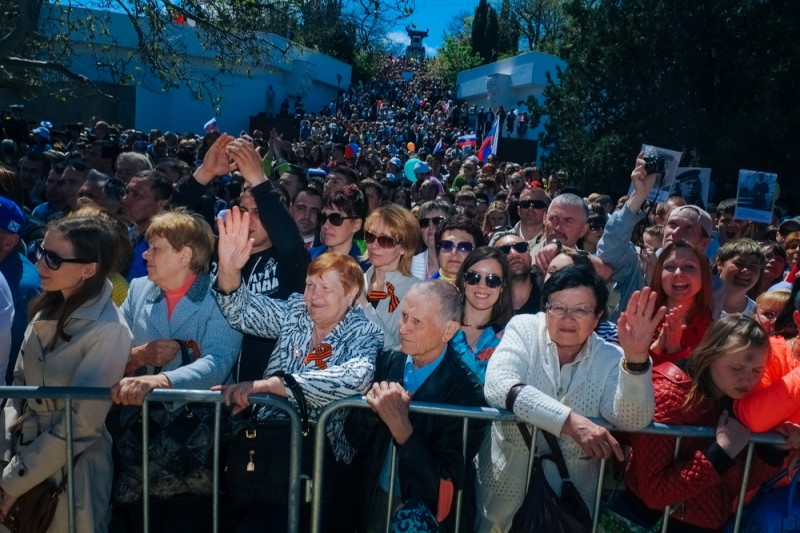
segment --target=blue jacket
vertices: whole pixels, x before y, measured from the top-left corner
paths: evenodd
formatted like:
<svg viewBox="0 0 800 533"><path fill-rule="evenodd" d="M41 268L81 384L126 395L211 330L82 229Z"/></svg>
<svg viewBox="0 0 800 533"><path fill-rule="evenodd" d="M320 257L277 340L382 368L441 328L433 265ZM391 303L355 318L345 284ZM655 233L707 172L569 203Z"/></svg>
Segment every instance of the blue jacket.
<svg viewBox="0 0 800 533"><path fill-rule="evenodd" d="M181 367L181 358L179 354L169 363L163 367L163 374L168 377L175 389L208 389L212 386L225 383L229 380L241 346L242 334L230 326L217 305L210 289L211 276L201 273L173 310L171 318L167 319L167 303L164 291L146 278L138 278L131 281L127 297L121 308L123 314L133 334L133 346L138 346L159 339L195 340L200 346L200 358L188 365ZM148 366L147 373L152 374L154 369Z"/></svg>

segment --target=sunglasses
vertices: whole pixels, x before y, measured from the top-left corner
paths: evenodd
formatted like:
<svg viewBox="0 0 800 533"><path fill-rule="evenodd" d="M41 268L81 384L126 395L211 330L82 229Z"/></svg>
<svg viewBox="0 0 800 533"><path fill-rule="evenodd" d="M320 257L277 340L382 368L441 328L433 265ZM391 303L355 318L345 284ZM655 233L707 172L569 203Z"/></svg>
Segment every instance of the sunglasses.
<svg viewBox="0 0 800 533"><path fill-rule="evenodd" d="M514 243L514 244L498 246L497 248L506 255L510 254L512 249L517 253L521 254L529 251L529 247L528 242L523 241L523 242Z"/></svg>
<svg viewBox="0 0 800 533"><path fill-rule="evenodd" d="M503 279L499 275L491 274L484 276L478 272L470 270L464 273L464 282L469 285L474 286L478 285L482 279L485 279L486 286L491 289L496 289L501 287L503 283Z"/></svg>
<svg viewBox="0 0 800 533"><path fill-rule="evenodd" d="M455 243L449 240L441 240L436 249L445 253L452 253L454 250L460 253L471 253L474 249L474 244L467 242L463 242Z"/></svg>
<svg viewBox="0 0 800 533"><path fill-rule="evenodd" d="M423 218L419 219L420 228L424 229L428 227L431 223L437 228L445 219L445 217L439 216L437 217L427 218Z"/></svg>
<svg viewBox="0 0 800 533"><path fill-rule="evenodd" d="M518 203L519 209L528 209L532 208L539 209L544 209L548 207L547 203L545 201L537 200L523 200Z"/></svg>
<svg viewBox="0 0 800 533"><path fill-rule="evenodd" d="M360 218L355 216L345 216L336 212L327 214L323 213L318 213L318 219L320 226L324 225L327 222L336 227L342 226L344 220Z"/></svg>
<svg viewBox="0 0 800 533"><path fill-rule="evenodd" d="M78 259L69 259L63 258L54 252L47 250L42 247L41 243L36 243L35 256L37 262L43 259L47 268L54 271L59 269L63 263L88 264L95 261L91 261Z"/></svg>
<svg viewBox="0 0 800 533"><path fill-rule="evenodd" d="M397 239L387 236L383 235L379 236L366 230L364 233L366 244L373 244L376 240L380 248L389 249L396 247L398 243Z"/></svg>

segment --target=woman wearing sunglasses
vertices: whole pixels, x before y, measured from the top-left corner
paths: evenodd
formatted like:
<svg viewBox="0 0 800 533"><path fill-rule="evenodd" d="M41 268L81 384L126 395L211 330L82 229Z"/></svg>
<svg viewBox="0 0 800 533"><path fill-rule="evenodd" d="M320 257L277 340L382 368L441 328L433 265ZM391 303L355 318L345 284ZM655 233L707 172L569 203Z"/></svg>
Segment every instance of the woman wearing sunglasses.
<svg viewBox="0 0 800 533"><path fill-rule="evenodd" d="M431 279L440 278L455 286L459 270L464 260L474 249L483 244L483 236L479 225L475 220L459 214L441 223L435 233L435 243L438 261L440 266L439 271Z"/></svg>
<svg viewBox="0 0 800 533"><path fill-rule="evenodd" d="M365 223L365 238L367 250L367 258L371 266L365 274L365 290L359 299L359 303L363 309L366 316L384 331L384 348L399 348L400 304L406 293L418 280L411 275L411 263L419 238L419 224L411 213L400 206L390 204L377 209L370 214Z"/></svg>
<svg viewBox="0 0 800 533"><path fill-rule="evenodd" d="M464 261L456 281L456 287L461 294L464 308L461 328L450 341L450 346L479 379L483 383L488 362L502 337L504 328L514 314L511 293L507 284L509 269L506 257L499 249L483 246L470 253Z"/></svg>
<svg viewBox="0 0 800 533"><path fill-rule="evenodd" d="M116 262L116 240L111 229L98 219L88 218L60 219L50 225L42 243L37 246L36 265L44 292L31 303L31 318L14 371L13 385L89 387L110 387L122 377L131 346L131 334L122 316L111 300L112 286L107 277ZM13 457L2 473L0 484L0 513L4 518L17 498L48 477L54 485L61 482L66 461L65 405L63 400L40 400L12 399L5 406L5 418L8 429L1 449ZM111 438L104 425L106 416L111 406L111 401L73 401L72 406L74 456L81 455L74 463L75 526L77 531L106 531L111 491ZM60 496L54 519L48 531L67 531L68 499Z"/></svg>
<svg viewBox="0 0 800 533"><path fill-rule="evenodd" d="M359 261L361 267L365 272L369 267L369 262L360 260L364 252L355 241L356 234L362 229L364 220L366 216L366 205L363 195L355 184L345 185L342 190L332 195L324 200L321 212L318 216L320 228L320 237L323 244L308 250L312 260L327 252L331 252L350 256Z"/></svg>
<svg viewBox="0 0 800 533"><path fill-rule="evenodd" d="M448 202L441 200L436 200L423 203L418 213L418 220L421 233L421 239L426 249L414 257L411 266L411 274L418 279L423 280L432 279L439 271L439 265L435 242L435 234L440 224L450 217L455 214L455 208Z"/></svg>

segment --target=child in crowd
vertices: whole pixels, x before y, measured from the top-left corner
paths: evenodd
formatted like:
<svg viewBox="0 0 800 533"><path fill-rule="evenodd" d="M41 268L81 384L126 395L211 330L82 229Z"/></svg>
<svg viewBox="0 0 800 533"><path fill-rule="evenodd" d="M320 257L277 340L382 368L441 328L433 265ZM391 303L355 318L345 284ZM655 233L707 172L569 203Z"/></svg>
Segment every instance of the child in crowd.
<svg viewBox="0 0 800 533"><path fill-rule="evenodd" d="M729 242L722 246L718 252L715 264L715 269L725 285L725 299L722 314L741 313L752 317L756 307L755 301L748 297L747 293L758 281L765 264L765 258L761 248L756 242L750 239L739 239Z"/></svg>

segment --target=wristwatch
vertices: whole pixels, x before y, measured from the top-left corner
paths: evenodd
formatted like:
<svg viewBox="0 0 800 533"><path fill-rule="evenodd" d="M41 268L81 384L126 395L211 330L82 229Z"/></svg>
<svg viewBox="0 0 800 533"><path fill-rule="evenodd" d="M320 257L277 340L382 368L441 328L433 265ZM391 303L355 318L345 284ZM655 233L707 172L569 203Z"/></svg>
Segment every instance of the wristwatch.
<svg viewBox="0 0 800 533"><path fill-rule="evenodd" d="M634 363L629 361L623 357L622 362L622 368L627 372L633 374L641 374L645 373L649 369L651 365L651 361L649 357L648 357L647 361L640 363Z"/></svg>

